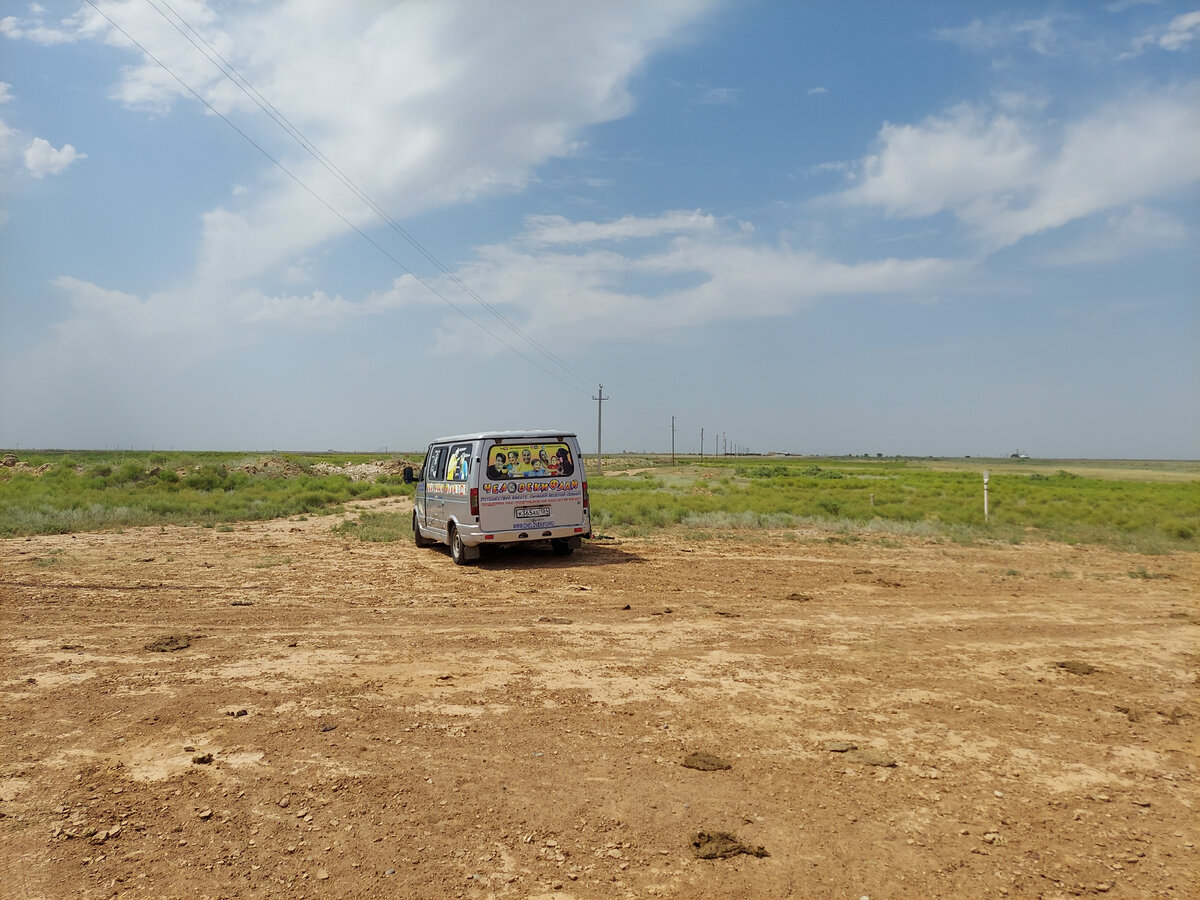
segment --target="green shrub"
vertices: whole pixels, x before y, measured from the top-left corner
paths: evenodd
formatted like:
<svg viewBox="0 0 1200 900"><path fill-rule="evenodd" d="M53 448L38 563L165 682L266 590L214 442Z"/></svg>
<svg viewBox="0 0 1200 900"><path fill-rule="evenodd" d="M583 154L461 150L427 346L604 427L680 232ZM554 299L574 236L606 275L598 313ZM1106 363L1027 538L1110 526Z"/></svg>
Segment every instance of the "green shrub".
<svg viewBox="0 0 1200 900"><path fill-rule="evenodd" d="M228 474L223 466L203 465L183 477L182 481L185 488L201 491L212 491L221 488Z"/></svg>
<svg viewBox="0 0 1200 900"><path fill-rule="evenodd" d="M357 521L346 520L330 529L335 533L357 537L360 541L377 542L390 542L411 539L412 533L412 519L409 513L379 512L363 512Z"/></svg>

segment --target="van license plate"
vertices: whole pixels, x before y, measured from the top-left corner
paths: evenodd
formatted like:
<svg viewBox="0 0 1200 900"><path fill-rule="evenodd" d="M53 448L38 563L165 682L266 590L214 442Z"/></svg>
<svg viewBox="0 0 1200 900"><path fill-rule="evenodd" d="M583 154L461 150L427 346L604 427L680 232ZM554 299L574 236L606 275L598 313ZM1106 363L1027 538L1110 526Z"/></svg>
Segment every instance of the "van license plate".
<svg viewBox="0 0 1200 900"><path fill-rule="evenodd" d="M515 516L519 519L533 519L548 518L550 515L550 506L539 506L537 507L519 507L515 509Z"/></svg>

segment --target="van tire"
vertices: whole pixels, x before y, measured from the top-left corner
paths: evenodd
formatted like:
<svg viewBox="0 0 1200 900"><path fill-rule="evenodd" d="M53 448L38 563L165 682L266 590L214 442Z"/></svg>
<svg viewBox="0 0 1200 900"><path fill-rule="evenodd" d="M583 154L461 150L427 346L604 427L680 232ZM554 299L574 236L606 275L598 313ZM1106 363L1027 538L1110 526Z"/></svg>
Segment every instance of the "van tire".
<svg viewBox="0 0 1200 900"><path fill-rule="evenodd" d="M574 548L571 545L568 539L556 539L550 541L552 553L557 556L568 556L572 554Z"/></svg>
<svg viewBox="0 0 1200 900"><path fill-rule="evenodd" d="M456 565L464 566L468 564L467 553L466 547L461 540L457 529L451 524L448 538L449 536L450 553L452 558Z"/></svg>
<svg viewBox="0 0 1200 900"><path fill-rule="evenodd" d="M430 542L423 536L418 523L416 512L414 510L412 522L412 528L415 546L420 547L424 547L428 546Z"/></svg>

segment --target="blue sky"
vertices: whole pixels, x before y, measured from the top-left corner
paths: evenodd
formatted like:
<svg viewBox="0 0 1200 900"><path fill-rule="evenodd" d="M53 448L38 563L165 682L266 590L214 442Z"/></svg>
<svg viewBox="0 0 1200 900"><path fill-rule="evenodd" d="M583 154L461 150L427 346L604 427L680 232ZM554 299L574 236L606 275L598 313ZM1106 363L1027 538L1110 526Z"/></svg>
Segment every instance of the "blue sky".
<svg viewBox="0 0 1200 900"><path fill-rule="evenodd" d="M574 428L594 450L598 385L603 382L605 451L669 449L692 453L722 434L730 447L798 453L1159 458L1200 458L1200 12L1194 1L1011 4L718 2L561 3L101 0L0 5L0 447L368 450L419 448L436 434L521 426Z"/></svg>

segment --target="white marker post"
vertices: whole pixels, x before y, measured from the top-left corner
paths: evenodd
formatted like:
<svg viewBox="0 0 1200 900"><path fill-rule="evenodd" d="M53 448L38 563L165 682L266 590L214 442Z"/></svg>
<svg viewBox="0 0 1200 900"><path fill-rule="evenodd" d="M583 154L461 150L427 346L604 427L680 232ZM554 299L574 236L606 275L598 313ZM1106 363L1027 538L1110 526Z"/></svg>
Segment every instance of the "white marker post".
<svg viewBox="0 0 1200 900"><path fill-rule="evenodd" d="M989 516L988 499L988 491L989 473L986 469L983 473L983 496L984 508L985 522L988 521Z"/></svg>

